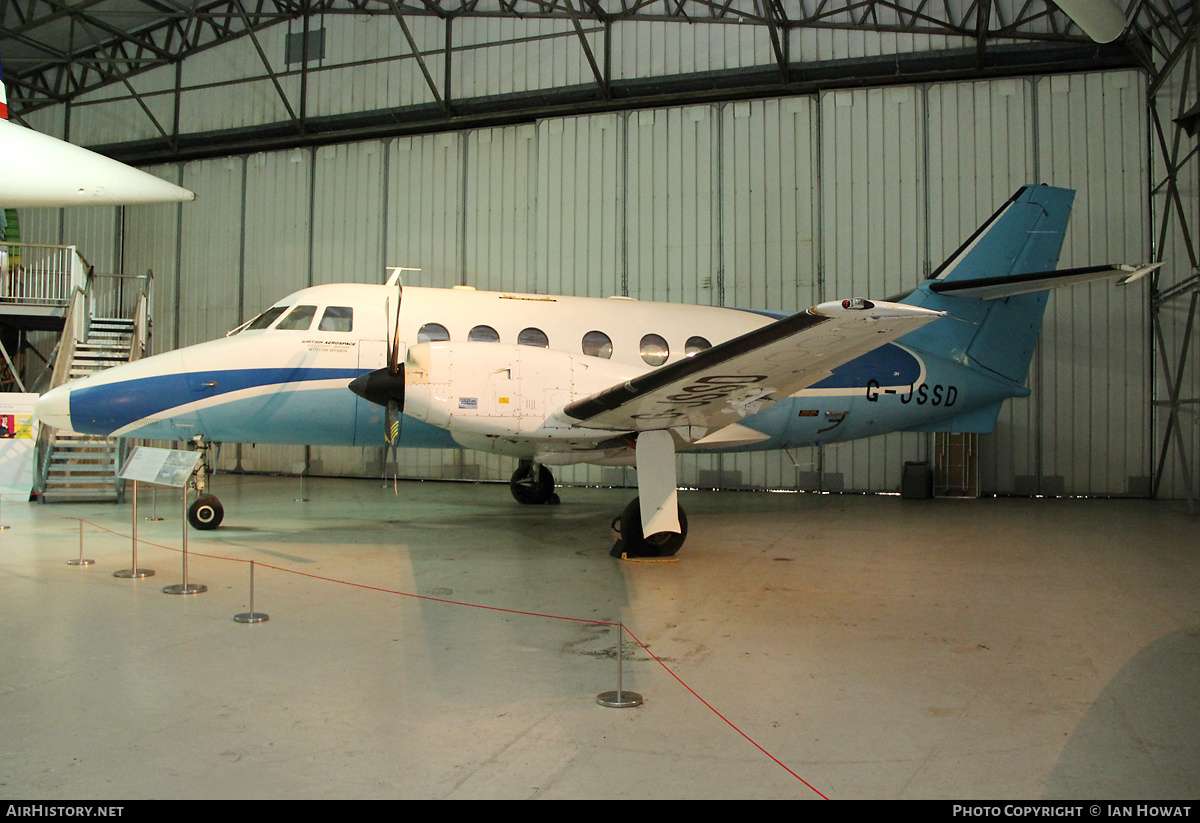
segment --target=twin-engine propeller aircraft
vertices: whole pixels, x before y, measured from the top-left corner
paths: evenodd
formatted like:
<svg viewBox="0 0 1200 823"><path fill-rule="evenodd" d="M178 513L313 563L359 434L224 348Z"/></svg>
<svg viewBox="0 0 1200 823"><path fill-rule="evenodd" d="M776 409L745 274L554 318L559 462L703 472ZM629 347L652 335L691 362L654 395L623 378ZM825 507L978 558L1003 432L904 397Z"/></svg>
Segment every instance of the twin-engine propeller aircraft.
<svg viewBox="0 0 1200 823"><path fill-rule="evenodd" d="M761 450L837 442L899 430L974 432L991 431L1004 399L1029 395L1024 384L1050 288L1112 277L1132 281L1155 267L1105 266L1054 272L1074 192L1042 186L1022 187L927 280L909 294L886 301L851 299L821 304L790 316L736 309L595 298L400 287L398 269L386 285L326 285L300 290L221 339L140 360L55 388L37 404L41 422L80 433L167 440L369 446L391 441L411 447L467 447L518 458L510 489L521 504L557 502L550 466L578 463L637 466L638 496L619 518L623 550L629 555L672 555L684 542L688 523L676 500L676 452ZM215 498L203 494L192 507L193 526L215 528L224 514Z"/></svg>

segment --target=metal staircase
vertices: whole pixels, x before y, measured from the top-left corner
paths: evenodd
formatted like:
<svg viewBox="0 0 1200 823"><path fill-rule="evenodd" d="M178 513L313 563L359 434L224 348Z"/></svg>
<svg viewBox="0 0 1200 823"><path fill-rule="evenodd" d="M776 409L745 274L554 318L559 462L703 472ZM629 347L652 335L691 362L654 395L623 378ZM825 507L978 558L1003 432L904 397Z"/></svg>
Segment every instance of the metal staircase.
<svg viewBox="0 0 1200 823"><path fill-rule="evenodd" d="M97 318L91 319L85 339L82 343L76 344L74 357L69 372L70 380L88 376L98 371L129 361L135 329L134 320L115 318Z"/></svg>
<svg viewBox="0 0 1200 823"><path fill-rule="evenodd" d="M141 276L96 273L73 246L54 246L0 242L0 352L3 365L14 374L13 388L39 393L112 366L138 359L147 351L149 337L152 273ZM128 449L126 441L60 433L48 426L41 426L37 439L31 498L46 501L121 501L125 484L115 475ZM23 383L8 351L15 342L17 352L32 351L46 364L39 376L26 375ZM51 356L41 357L30 341L30 333L61 332Z"/></svg>
<svg viewBox="0 0 1200 823"><path fill-rule="evenodd" d="M120 500L123 490L115 476L125 455L124 441L95 436L68 434L52 430L45 456L48 460L40 489L42 502ZM114 318L91 318L84 341L76 343L68 372L70 380L84 377L115 365L129 361L135 337L135 324L133 320Z"/></svg>

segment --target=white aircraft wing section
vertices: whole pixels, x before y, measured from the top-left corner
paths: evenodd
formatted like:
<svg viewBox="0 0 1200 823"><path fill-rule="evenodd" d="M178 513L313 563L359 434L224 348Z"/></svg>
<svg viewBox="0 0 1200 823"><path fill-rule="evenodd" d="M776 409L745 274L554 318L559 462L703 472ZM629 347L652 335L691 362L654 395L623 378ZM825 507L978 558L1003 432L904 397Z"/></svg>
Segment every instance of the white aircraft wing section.
<svg viewBox="0 0 1200 823"><path fill-rule="evenodd" d="M691 426L710 430L724 428L762 409L766 404L790 395L829 376L834 368L941 317L943 313L901 304L861 300L848 300L837 303L824 303L705 350L692 357L648 372L566 405L555 414L556 419L585 428L628 432Z"/></svg>
<svg viewBox="0 0 1200 823"><path fill-rule="evenodd" d="M189 201L196 197L193 192L104 156L5 120L0 120L0 207L87 206Z"/></svg>

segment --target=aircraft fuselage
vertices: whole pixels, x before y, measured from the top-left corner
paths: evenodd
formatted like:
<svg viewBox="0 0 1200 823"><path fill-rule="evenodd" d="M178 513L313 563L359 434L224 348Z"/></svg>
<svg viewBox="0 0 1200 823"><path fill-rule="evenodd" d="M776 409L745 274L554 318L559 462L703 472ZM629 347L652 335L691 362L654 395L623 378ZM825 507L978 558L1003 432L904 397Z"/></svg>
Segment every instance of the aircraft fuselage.
<svg viewBox="0 0 1200 823"><path fill-rule="evenodd" d="M143 359L61 387L38 404L43 422L82 433L170 440L358 446L382 446L384 409L355 395L347 387L351 379L385 366L395 324L395 286L344 284L312 287L295 293L231 336ZM476 377L476 387L429 388L442 407L479 416L492 403L498 416L520 417L522 405L531 420L540 420L562 404L773 322L779 315L737 309L646 302L622 298L555 297L501 292L405 287L399 319L399 354L423 342L451 341L445 357L463 374L468 362L484 363L522 357L539 370L538 385L521 390L511 369L493 369ZM680 450L758 450L836 442L911 428L935 428L953 419L956 431L972 431L972 413L1029 392L1017 384L923 351L901 338L842 365L807 389L736 421L742 428L704 443L683 444ZM530 439L486 436L422 421L407 404L399 439L401 447L474 448L555 463L624 461L618 452L585 448L542 454ZM570 361L573 378L546 381L542 373Z"/></svg>

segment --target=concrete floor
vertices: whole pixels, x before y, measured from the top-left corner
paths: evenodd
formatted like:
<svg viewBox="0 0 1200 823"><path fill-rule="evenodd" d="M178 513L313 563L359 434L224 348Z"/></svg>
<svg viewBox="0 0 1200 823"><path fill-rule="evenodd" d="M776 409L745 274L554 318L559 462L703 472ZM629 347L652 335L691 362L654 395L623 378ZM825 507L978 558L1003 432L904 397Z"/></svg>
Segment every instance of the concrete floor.
<svg viewBox="0 0 1200 823"><path fill-rule="evenodd" d="M0 797L35 799L186 798L768 798L1197 798L1200 792L1200 522L1176 502L1056 500L908 501L887 497L684 492L692 533L676 563L627 563L610 558L609 522L633 493L622 490L564 489L561 507L519 507L504 486L411 482L394 491L376 481L320 479L301 484L299 479L220 476L214 487L226 507L225 527L189 536L191 582L209 586L203 595L169 596L160 588L182 581L178 492L158 491L159 523L139 523L139 564L159 572L142 582L116 579L111 572L130 566L129 505L25 505L18 494L3 498L0 538ZM635 647L623 683L646 698L640 709L598 707L596 694L616 688L615 621L623 621L660 661ZM271 618L258 626L231 619L248 608L248 559L257 563L255 608ZM65 564L78 553L80 516L89 568ZM144 488L138 515L150 514Z"/></svg>

